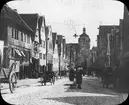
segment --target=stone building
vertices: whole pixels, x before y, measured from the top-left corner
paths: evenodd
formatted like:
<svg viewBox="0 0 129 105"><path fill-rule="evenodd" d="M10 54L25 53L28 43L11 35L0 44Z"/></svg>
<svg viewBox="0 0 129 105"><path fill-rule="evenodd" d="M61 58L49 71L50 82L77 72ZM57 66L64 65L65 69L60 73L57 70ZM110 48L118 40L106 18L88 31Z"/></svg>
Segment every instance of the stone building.
<svg viewBox="0 0 129 105"><path fill-rule="evenodd" d="M115 63L118 63L117 60L118 62L117 58L119 54L120 40L120 26L116 25L102 25L100 26L99 27L99 35L97 35L97 40L98 56L98 60L99 66L103 67L108 66L113 66L118 65Z"/></svg>
<svg viewBox="0 0 129 105"><path fill-rule="evenodd" d="M82 60L81 61L80 63L84 63L84 65L87 65L87 67L90 66L90 62L89 61L90 61L90 37L86 34L86 28L85 27L83 28L83 33L80 35L80 38L78 39L79 48L80 48L79 53L80 55L79 55L81 57ZM85 62L85 63L84 62Z"/></svg>

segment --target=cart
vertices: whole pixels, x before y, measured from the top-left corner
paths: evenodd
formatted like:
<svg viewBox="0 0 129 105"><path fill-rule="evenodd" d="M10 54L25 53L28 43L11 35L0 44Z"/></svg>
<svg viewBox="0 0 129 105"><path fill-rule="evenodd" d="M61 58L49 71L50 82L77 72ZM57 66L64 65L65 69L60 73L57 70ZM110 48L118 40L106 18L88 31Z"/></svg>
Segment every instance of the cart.
<svg viewBox="0 0 129 105"><path fill-rule="evenodd" d="M11 93L13 93L15 90L17 82L17 77L15 71L15 65L17 64L13 63L10 68L1 68L0 77L0 84L3 83L9 83L9 88Z"/></svg>
<svg viewBox="0 0 129 105"><path fill-rule="evenodd" d="M46 72L44 73L39 73L40 75L40 81L42 85L46 85L47 82L50 82L51 84L51 85L55 83L55 76L54 72Z"/></svg>
<svg viewBox="0 0 129 105"><path fill-rule="evenodd" d="M6 59L4 58L3 58L3 54L4 44L2 47L1 43L2 44L1 42L3 41L0 41L0 91L1 89L1 84L4 83L9 83L9 88L11 93L13 93L15 90L17 82L17 77L15 72L16 70L16 62L13 62L10 67L6 68L3 67L3 59Z"/></svg>
<svg viewBox="0 0 129 105"><path fill-rule="evenodd" d="M118 79L116 75L116 71L115 73L111 67L108 67L104 70L106 70L104 73L103 78L103 82L102 80L103 86L104 88L106 86L108 89L109 85L112 85L114 89L115 87L116 89L117 83L117 79Z"/></svg>

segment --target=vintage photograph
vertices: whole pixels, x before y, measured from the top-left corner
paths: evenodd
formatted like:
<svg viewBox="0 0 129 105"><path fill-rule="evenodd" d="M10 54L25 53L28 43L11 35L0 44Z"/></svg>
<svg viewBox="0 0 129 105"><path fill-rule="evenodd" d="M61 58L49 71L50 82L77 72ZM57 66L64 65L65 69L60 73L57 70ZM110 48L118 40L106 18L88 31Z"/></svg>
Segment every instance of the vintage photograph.
<svg viewBox="0 0 129 105"><path fill-rule="evenodd" d="M0 11L0 92L3 102L14 105L116 105L124 103L127 100L129 91L129 18L129 8L122 2L115 0L15 0L5 3Z"/></svg>

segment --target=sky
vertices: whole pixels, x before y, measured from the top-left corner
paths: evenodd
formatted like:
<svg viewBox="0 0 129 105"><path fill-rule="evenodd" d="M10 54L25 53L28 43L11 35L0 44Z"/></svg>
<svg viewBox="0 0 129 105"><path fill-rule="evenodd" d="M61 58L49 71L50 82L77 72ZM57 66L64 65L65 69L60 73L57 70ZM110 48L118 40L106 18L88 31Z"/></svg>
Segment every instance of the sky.
<svg viewBox="0 0 129 105"><path fill-rule="evenodd" d="M77 43L78 41L78 36L77 38L73 37L74 34L81 35L83 27L87 28L86 29L86 34L88 34L91 40L90 45L91 43L91 47L95 46L98 44L96 42L97 38L99 25L119 25L119 19L123 19L123 16L124 4L121 2L113 0L19 0L15 1L11 1L7 3L12 9L17 9L18 13L37 13L40 15L45 15L46 25L51 25L52 29L53 32L57 32L58 35L62 35L65 36L67 44L68 43Z"/></svg>

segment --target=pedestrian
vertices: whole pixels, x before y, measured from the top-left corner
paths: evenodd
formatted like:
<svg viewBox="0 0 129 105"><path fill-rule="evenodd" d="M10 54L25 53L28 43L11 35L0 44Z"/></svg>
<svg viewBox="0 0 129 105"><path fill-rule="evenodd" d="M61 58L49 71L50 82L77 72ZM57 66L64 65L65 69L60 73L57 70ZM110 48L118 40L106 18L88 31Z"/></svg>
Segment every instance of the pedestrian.
<svg viewBox="0 0 129 105"><path fill-rule="evenodd" d="M74 74L74 69L71 65L69 73L69 79L70 81L74 81L74 77L75 73Z"/></svg>
<svg viewBox="0 0 129 105"><path fill-rule="evenodd" d="M76 71L76 83L78 88L81 89L82 80L83 70L81 66L79 66Z"/></svg>

